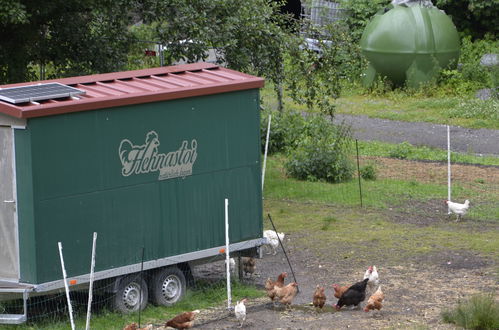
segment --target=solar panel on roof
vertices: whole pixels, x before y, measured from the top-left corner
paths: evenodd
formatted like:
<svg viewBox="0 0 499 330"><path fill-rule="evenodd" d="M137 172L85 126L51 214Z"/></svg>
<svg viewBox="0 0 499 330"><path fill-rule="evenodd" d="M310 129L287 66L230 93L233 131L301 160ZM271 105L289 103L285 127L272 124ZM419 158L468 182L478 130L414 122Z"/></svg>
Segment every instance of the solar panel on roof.
<svg viewBox="0 0 499 330"><path fill-rule="evenodd" d="M0 89L0 100L15 104L29 102L60 98L69 97L85 93L85 91L65 85L58 83L48 83L46 84L40 84L25 86Z"/></svg>

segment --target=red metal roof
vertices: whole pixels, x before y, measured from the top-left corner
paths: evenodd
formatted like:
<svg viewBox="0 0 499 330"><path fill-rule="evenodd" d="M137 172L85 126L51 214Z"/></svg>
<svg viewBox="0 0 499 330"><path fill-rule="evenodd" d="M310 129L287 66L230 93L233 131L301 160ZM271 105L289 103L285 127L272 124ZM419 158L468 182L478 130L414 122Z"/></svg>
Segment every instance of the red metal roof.
<svg viewBox="0 0 499 330"><path fill-rule="evenodd" d="M0 100L0 112L18 118L28 118L113 107L125 105L153 102L250 89L263 87L264 79L214 65L207 62L174 66L76 77L6 85L0 86L0 88L17 87L42 83L57 82L86 91L78 98L52 99L35 103L13 104Z"/></svg>

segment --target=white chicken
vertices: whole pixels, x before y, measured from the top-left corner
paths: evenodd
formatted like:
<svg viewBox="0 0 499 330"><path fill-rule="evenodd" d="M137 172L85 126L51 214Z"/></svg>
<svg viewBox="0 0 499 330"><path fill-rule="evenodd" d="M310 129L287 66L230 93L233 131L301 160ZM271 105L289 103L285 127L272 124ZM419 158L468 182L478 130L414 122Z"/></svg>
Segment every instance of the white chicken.
<svg viewBox="0 0 499 330"><path fill-rule="evenodd" d="M367 284L370 290L371 291L379 285L379 274L378 274L376 266L369 266L364 275L364 277L363 279L369 278L368 282Z"/></svg>
<svg viewBox="0 0 499 330"><path fill-rule="evenodd" d="M282 233L276 233L275 231L271 230L265 230L263 233L263 237L266 238L268 243L265 245L272 250L267 253L268 254L272 253L272 255L276 255L277 251L277 247L279 246L279 240L283 240L286 234Z"/></svg>
<svg viewBox="0 0 499 330"><path fill-rule="evenodd" d="M242 299L241 301L237 301L237 303L235 307L235 314L236 318L240 323L239 329L240 328L242 327L246 317L246 309L245 302L248 300L246 299Z"/></svg>
<svg viewBox="0 0 499 330"><path fill-rule="evenodd" d="M457 215L456 221L458 221L461 217L462 216L466 214L468 210L470 205L470 201L469 200L465 200L464 204L452 202L447 200L445 201L448 206L449 210L453 213Z"/></svg>
<svg viewBox="0 0 499 330"><path fill-rule="evenodd" d="M234 258L230 258L229 261L229 269L231 273L231 274L235 274L236 272L236 263Z"/></svg>

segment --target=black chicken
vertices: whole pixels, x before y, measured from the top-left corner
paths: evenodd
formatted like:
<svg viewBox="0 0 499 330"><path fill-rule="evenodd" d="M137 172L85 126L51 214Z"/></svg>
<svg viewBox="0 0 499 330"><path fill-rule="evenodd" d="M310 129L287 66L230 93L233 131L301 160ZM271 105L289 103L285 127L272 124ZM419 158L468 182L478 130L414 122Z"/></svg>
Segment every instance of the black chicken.
<svg viewBox="0 0 499 330"><path fill-rule="evenodd" d="M343 306L348 306L352 305L357 306L363 301L364 301L366 297L366 292L365 294L367 283L370 278L367 278L362 281L356 283L351 286L345 291L334 307L338 310Z"/></svg>

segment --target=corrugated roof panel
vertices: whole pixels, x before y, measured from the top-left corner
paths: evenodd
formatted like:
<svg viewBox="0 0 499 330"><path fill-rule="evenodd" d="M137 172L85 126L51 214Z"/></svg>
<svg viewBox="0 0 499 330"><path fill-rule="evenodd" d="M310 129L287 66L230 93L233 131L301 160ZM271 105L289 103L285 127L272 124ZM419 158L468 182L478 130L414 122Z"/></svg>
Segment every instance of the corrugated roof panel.
<svg viewBox="0 0 499 330"><path fill-rule="evenodd" d="M92 86L90 85L83 85L77 84L78 88L86 91L86 93L84 97L93 97L91 98L98 97L103 97L112 95L114 94L107 93L102 90L103 89L92 88Z"/></svg>
<svg viewBox="0 0 499 330"><path fill-rule="evenodd" d="M169 89L177 86L172 85L159 80L154 80L153 77L149 76L150 77L143 77L133 78L136 80L141 83L156 87L159 90L165 89Z"/></svg>
<svg viewBox="0 0 499 330"><path fill-rule="evenodd" d="M150 79L155 80L155 82L163 84L165 87L166 88L172 89L173 88L185 87L185 84L173 83L175 82L169 81L167 80L162 77L155 76L151 76Z"/></svg>
<svg viewBox="0 0 499 330"><path fill-rule="evenodd" d="M157 76L159 75L152 76L155 78L162 81L173 84L174 86L181 87L191 87L195 85L191 82L187 81L184 79L179 78L174 74L167 74L169 75L165 75Z"/></svg>
<svg viewBox="0 0 499 330"><path fill-rule="evenodd" d="M120 85L114 81L112 82L97 82L96 84L103 87L118 93L116 95L130 94L135 93L139 93L143 92L143 91L136 89L135 90L132 86L124 85Z"/></svg>
<svg viewBox="0 0 499 330"><path fill-rule="evenodd" d="M192 82L194 83L203 84L210 84L220 82L224 82L228 80L216 80L212 79L213 75L208 75L204 74L201 72L192 73L188 72L186 72L182 74L182 78Z"/></svg>
<svg viewBox="0 0 499 330"><path fill-rule="evenodd" d="M113 86L119 89L121 89L125 90L129 93L135 93L152 92L153 90L141 86L134 81L129 80L125 81L119 80L117 80L112 83L109 83Z"/></svg>
<svg viewBox="0 0 499 330"><path fill-rule="evenodd" d="M229 72L217 71L216 72L212 70L205 70L211 74L216 76L225 78L231 81L234 81L238 79L237 75L233 74Z"/></svg>
<svg viewBox="0 0 499 330"><path fill-rule="evenodd" d="M198 71L198 76L202 77L205 79L207 79L216 82L227 82L231 80L226 77L224 77L217 75L213 74L210 70L203 70L199 72Z"/></svg>
<svg viewBox="0 0 499 330"><path fill-rule="evenodd" d="M104 96L119 96L123 94L123 92L110 87L99 82L97 82L90 85L83 85L82 89L85 90L92 90L103 95Z"/></svg>
<svg viewBox="0 0 499 330"><path fill-rule="evenodd" d="M263 87L264 79L206 63L191 64L140 70L93 75L59 79L40 82L32 82L0 86L2 88L34 85L38 83L46 83L55 82L80 89L86 93L74 98L54 99L36 103L9 104L8 102L0 101L0 112L14 117L25 118L45 116L73 112L115 107L124 105L154 102L204 95L216 94L240 90L253 89Z"/></svg>
<svg viewBox="0 0 499 330"><path fill-rule="evenodd" d="M150 91L158 91L164 89L164 85L163 87L159 85L152 83L148 82L150 81L145 81L142 79L136 78L132 78L132 80L135 86L142 88L143 90Z"/></svg>

